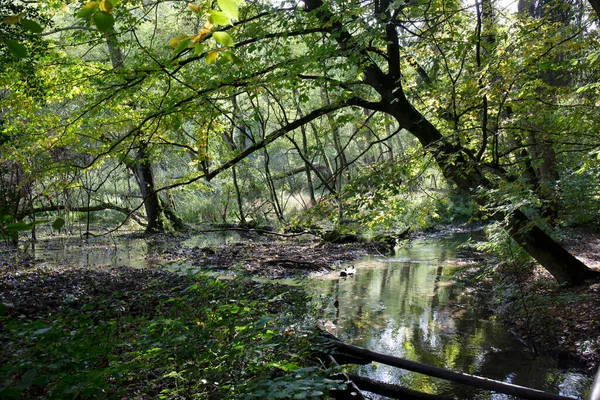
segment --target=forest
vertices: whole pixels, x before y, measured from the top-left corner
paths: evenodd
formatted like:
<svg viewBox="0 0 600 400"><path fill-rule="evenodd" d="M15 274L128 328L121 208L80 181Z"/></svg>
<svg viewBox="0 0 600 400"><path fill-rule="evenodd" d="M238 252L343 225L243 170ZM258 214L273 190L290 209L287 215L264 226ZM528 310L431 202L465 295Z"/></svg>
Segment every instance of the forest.
<svg viewBox="0 0 600 400"><path fill-rule="evenodd" d="M583 389L566 392L555 372L522 384L577 399L591 396L593 375L600 364L600 133L600 2L596 0L215 0L17 0L0 2L0 338L0 399L69 398L338 398L350 384L337 367L324 361L321 329L352 343L364 326L391 326L377 311L348 311L349 330L340 329L346 293L339 285L354 280L365 302L376 301L366 288L391 282L359 267L364 256L383 257L391 263L415 256L431 237L474 232L461 243L436 239L435 246L448 248L452 255L427 247L439 263L429 272L413 267L405 272L434 291L427 306L439 313L447 300L452 331L482 307L523 343L531 354L551 357L565 371L576 370ZM485 368L471 363L487 328L477 328L471 342L444 345L444 356L433 362L419 344L405 345L400 355L479 376ZM435 381L401 377L393 382L435 396L488 399L478 392L456 392ZM317 295L308 290L315 274L325 279ZM114 261L123 251L139 253L135 262ZM60 246L66 252L55 259L49 254ZM506 374L492 378L513 384Z"/></svg>

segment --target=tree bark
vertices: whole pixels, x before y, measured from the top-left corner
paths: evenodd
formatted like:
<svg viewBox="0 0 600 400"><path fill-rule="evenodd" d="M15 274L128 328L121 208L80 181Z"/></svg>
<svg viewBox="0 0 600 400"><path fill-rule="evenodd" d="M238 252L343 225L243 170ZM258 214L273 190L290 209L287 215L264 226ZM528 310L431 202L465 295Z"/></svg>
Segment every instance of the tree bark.
<svg viewBox="0 0 600 400"><path fill-rule="evenodd" d="M402 386L381 382L361 376L350 374L349 378L356 384L359 389L378 394L389 398L407 400L453 400L453 397L443 396L420 392L406 388Z"/></svg>
<svg viewBox="0 0 600 400"><path fill-rule="evenodd" d="M454 371L409 360L380 353L356 346L330 339L330 343L339 351L365 359L408 370L466 385L516 396L523 399L556 400L572 400L572 398L545 392L509 383L494 380L482 377Z"/></svg>
<svg viewBox="0 0 600 400"><path fill-rule="evenodd" d="M600 16L600 0L589 0L589 1L596 13L599 18Z"/></svg>

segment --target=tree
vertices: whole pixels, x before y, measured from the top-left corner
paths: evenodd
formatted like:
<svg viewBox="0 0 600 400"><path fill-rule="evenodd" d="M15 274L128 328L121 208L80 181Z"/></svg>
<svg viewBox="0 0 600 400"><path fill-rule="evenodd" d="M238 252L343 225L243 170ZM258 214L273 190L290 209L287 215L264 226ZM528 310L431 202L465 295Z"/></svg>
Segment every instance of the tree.
<svg viewBox="0 0 600 400"><path fill-rule="evenodd" d="M403 6L395 8L388 4L381 4L379 18L386 44L385 60L387 71L383 69L376 63L366 47L361 48L355 44L360 42L333 13L328 5L319 0L305 0L307 11L312 13L321 24L329 23L340 53L361 66L364 74L363 81L376 91L380 100L364 106L369 109L383 111L395 117L400 126L412 133L435 159L446 178L454 182L459 188L473 195L482 190L492 190L497 186L485 175L490 166L468 148L450 137L444 136L430 121L426 116L419 112L409 100L403 87L402 68L400 61L401 43L399 39L397 26ZM522 247L551 273L559 282L580 283L599 274L591 270L565 250L540 228L517 206L498 212L498 217L505 219L508 232ZM482 206L491 200L487 195L473 196ZM496 171L497 177L502 175Z"/></svg>
<svg viewBox="0 0 600 400"><path fill-rule="evenodd" d="M568 45L580 50L587 31L572 31L572 36L551 35L548 30L521 29L517 21L502 25L495 19L491 1L477 2L476 9L464 9L458 1L432 0L428 3L379 1L373 2L306 0L303 7L278 7L257 1L238 11L239 2L220 0L217 11L191 4L193 34L172 34L170 54L151 40L146 42L136 34L144 27L154 27L185 12L175 6L160 19L146 24L127 3L118 4L118 12L111 12L106 1L86 4L77 14L88 13L98 28L109 36L120 35L119 24L127 25L135 40L125 42L138 57L124 68L103 73L96 86L98 91L81 109L91 127L97 119L91 114L102 108L102 121L116 133L96 148L97 161L106 156L121 158L131 155L142 143L153 162L181 150L198 154L199 166L160 186L152 187L146 196L202 180L210 180L252 155L262 160L271 200L282 216L272 169L274 162L273 142L289 134L309 182L312 171L335 196L340 196L341 179L351 177L350 167L363 156L370 163L368 150L384 142L396 153L405 150L389 144L395 135L364 135L368 143L357 142L359 128L376 122L384 132L392 124L410 134L421 144L424 154L435 161L444 177L505 223L507 231L560 282L577 284L597 275L562 248L538 225L536 196L529 196L523 171L534 169L526 137L517 134L515 121L537 107L528 70L550 60ZM258 99L271 99L253 104L254 121L263 121L254 142L236 148L221 145L223 126L236 126L239 112L229 106L234 92L239 109ZM194 144L181 130L199 121L208 128ZM335 186L318 173L316 159L331 166L330 172L337 177ZM320 124L333 133L331 145L323 140L326 136L316 128ZM557 108L562 114L557 126L567 126L565 104ZM306 140L308 131L316 134L314 151ZM560 93L573 102L577 94L570 88ZM596 125L587 117L577 124L582 129ZM293 131L304 132L302 145L292 139ZM145 5L144 16L159 8L159 3ZM157 136L170 149L158 151ZM106 14L132 16L114 21ZM591 117L593 106L582 112ZM523 45L536 37L535 45ZM129 119L123 123L124 109ZM560 146L569 146L566 138Z"/></svg>

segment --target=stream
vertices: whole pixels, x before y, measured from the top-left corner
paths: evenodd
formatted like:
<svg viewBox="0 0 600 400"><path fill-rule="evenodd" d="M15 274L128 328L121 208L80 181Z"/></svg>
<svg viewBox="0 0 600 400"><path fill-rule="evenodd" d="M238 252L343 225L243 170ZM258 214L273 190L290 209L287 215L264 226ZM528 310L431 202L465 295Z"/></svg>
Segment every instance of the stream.
<svg viewBox="0 0 600 400"><path fill-rule="evenodd" d="M557 361L551 358L535 355L527 345L515 339L504 324L494 318L473 293L454 283L453 272L466 256L458 247L469 239L470 233L454 234L415 240L391 256L367 256L352 263L355 271L353 276L341 277L339 271L315 277L309 281L311 289L321 296L326 306L323 324L328 331L344 341L375 351L432 365L581 399L586 399L592 383L592 378L574 371L559 368ZM104 265L125 265L142 268L162 264L160 260L155 260L148 256L155 253L152 245L141 239L93 241L86 247L56 243L52 246L38 247L34 255L38 259L83 266ZM388 383L400 384L414 390L466 399L512 399L513 397L472 388L375 363L357 367L355 373ZM228 233L221 235L205 235L189 238L182 247L217 246L229 243L244 242L246 238L236 233ZM177 265L179 269L192 268L184 262Z"/></svg>
<svg viewBox="0 0 600 400"><path fill-rule="evenodd" d="M339 274L314 282L314 289L330 298L326 313L325 328L343 341L375 351L419 362L577 398L586 398L593 379L582 374L558 368L557 362L551 358L535 355L527 345L515 339L505 325L496 320L478 301L472 293L454 284L452 273L461 258L459 245L469 240L469 234L462 233L448 236L415 240L408 248L403 248L390 257L372 256L354 262L355 272L353 276L338 278ZM511 396L476 389L376 363L357 367L356 372L360 375L388 383L401 384L414 390L466 399L513 399Z"/></svg>

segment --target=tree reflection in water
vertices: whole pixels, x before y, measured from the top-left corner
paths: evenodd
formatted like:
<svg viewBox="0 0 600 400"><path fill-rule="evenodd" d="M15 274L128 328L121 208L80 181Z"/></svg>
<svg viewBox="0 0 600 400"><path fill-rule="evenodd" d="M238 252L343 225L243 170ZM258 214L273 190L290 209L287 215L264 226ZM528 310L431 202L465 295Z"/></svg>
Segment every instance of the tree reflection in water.
<svg viewBox="0 0 600 400"><path fill-rule="evenodd" d="M469 239L469 234L457 234L447 237L416 240L410 248L400 249L392 258L369 257L354 263L357 273L352 277L314 282L316 288L333 299L325 317L330 320L329 329L343 341L376 351L433 365L569 396L584 398L591 385L591 379L576 372L561 370L553 359L536 355L524 344L512 337L506 326L498 321L471 295L453 282L452 272L460 257L457 252L459 244ZM378 364L357 367L358 374L390 383L400 383L414 390L453 396L462 399L508 399L512 397L457 385L438 379Z"/></svg>

